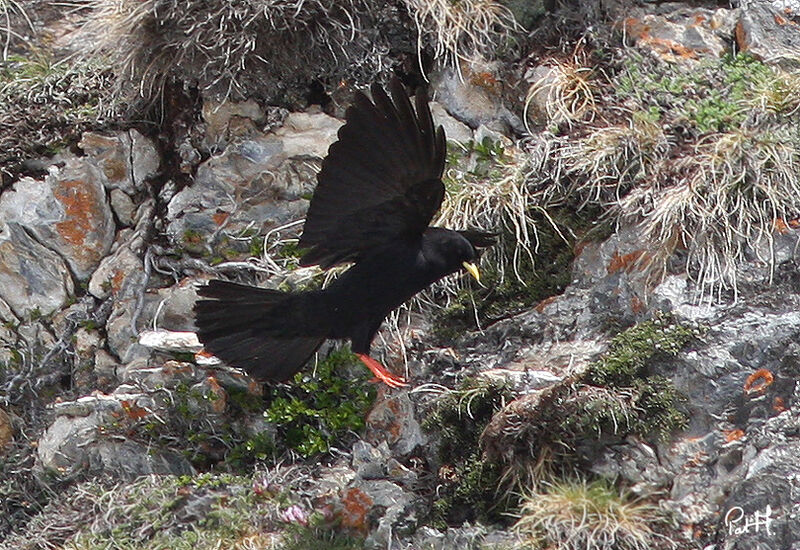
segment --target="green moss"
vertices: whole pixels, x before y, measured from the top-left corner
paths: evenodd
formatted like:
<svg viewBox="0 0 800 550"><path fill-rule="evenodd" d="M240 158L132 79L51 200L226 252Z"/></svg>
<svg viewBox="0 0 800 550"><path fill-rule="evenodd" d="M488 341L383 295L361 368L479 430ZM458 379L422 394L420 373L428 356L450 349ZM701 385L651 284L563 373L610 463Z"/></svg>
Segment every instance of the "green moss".
<svg viewBox="0 0 800 550"><path fill-rule="evenodd" d="M310 525L306 527L294 525L288 529L281 547L284 550L361 550L365 547L363 539L323 527ZM316 522L310 521L311 524Z"/></svg>
<svg viewBox="0 0 800 550"><path fill-rule="evenodd" d="M264 237L257 235L252 236L249 242L249 255L257 258L262 256L264 252Z"/></svg>
<svg viewBox="0 0 800 550"><path fill-rule="evenodd" d="M439 486L439 497L433 502L431 524L443 530L449 525L460 525L467 521L477 521L495 523L504 521L503 512L507 511L513 504L508 495L499 494L498 488L501 483L502 472L499 465L485 460L477 450L464 460L457 463L450 474L453 483Z"/></svg>
<svg viewBox="0 0 800 550"><path fill-rule="evenodd" d="M585 377L586 382L594 385L623 387L630 386L636 378L642 376L649 361L657 354L675 355L697 334L697 330L674 322L668 315L660 315L651 320L643 322L628 329L613 338L606 354L589 368Z"/></svg>
<svg viewBox="0 0 800 550"><path fill-rule="evenodd" d="M439 454L443 470L449 473L438 482L437 497L433 502L431 518L432 524L440 528L469 521L480 520L494 522L502 520L501 515L512 504L506 496L498 496L501 472L498 465L484 460L479 450L479 441L481 434L493 415L511 395L510 389L504 384L478 379L470 379L465 382L460 389L449 393L439 399L431 412L423 422L422 428L439 436Z"/></svg>
<svg viewBox="0 0 800 550"><path fill-rule="evenodd" d="M358 360L347 347L333 352L316 366L314 374L297 373L290 386L268 388L267 400L269 404L264 414L266 419L277 427L280 438L278 442L306 457L327 451L333 443L349 433L363 431L366 413L373 403L376 393L374 388L365 377L355 382L344 374L345 367L356 364Z"/></svg>
<svg viewBox="0 0 800 550"><path fill-rule="evenodd" d="M697 330L674 322L668 315L662 315L634 326L621 333L612 340L608 352L588 369L582 381L589 386L609 390L609 393L601 392L589 393L590 397L583 402L579 416L566 418L563 425L572 432L613 434L633 433L643 437L656 437L664 439L676 430L686 426L688 417L682 405L685 400L670 380L662 376L648 373L648 367L659 355L674 356L693 338L697 336Z"/></svg>
<svg viewBox="0 0 800 550"><path fill-rule="evenodd" d="M478 378L473 378L465 381L459 389L449 392L437 401L433 409L422 422L422 426L426 431L439 433L440 439L439 455L442 462L451 462L469 458L477 445L478 440L483 430L496 411L500 409L505 401L511 397L511 391L505 384Z"/></svg>
<svg viewBox="0 0 800 550"><path fill-rule="evenodd" d="M658 108L659 115L658 119L670 125L684 125L688 122L698 133L723 132L739 128L751 114L753 107L761 103L760 98L770 90L784 90L788 93L795 88L784 85L787 78L792 78L765 64L746 53L728 54L719 59L706 59L699 62L695 70L686 71L683 65L676 64L647 62L638 54L631 55L626 59L622 72L616 80L615 92L621 100L633 99L645 108L654 112ZM767 101L775 112L780 113L783 102L780 96ZM794 107L786 104L787 111Z"/></svg>
<svg viewBox="0 0 800 550"><path fill-rule="evenodd" d="M675 355L696 335L696 331L674 322L664 315L627 329L614 338L608 351L579 378L569 379L545 389L522 402L511 417L499 419L481 441L490 457L504 462L504 478L524 486L533 479L545 475L566 475L589 468L603 448L621 441L630 434L647 439L666 439L676 430L684 428L688 419L683 403L685 399L668 378L650 372L651 366L663 356Z"/></svg>

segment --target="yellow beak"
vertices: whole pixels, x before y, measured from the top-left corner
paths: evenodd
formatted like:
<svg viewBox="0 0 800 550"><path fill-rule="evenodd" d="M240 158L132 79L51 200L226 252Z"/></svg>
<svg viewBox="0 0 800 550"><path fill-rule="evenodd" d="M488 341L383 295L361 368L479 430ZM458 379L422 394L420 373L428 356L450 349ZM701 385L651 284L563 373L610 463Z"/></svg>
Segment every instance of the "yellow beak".
<svg viewBox="0 0 800 550"><path fill-rule="evenodd" d="M464 261L462 264L466 271L480 283L480 274L478 268L475 264Z"/></svg>

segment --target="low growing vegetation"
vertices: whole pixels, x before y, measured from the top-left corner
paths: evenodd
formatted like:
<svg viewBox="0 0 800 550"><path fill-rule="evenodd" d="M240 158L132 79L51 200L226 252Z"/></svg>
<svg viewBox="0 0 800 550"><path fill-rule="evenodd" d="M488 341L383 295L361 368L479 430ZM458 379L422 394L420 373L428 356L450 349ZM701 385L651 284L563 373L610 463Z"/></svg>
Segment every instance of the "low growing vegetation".
<svg viewBox="0 0 800 550"><path fill-rule="evenodd" d="M518 533L534 547L551 547L566 550L649 550L655 547L658 536L654 530L656 524L664 521L663 515L656 507L615 488L606 480L588 481L581 479L567 479L541 485L541 489L525 495L520 510L520 516L515 526Z"/></svg>

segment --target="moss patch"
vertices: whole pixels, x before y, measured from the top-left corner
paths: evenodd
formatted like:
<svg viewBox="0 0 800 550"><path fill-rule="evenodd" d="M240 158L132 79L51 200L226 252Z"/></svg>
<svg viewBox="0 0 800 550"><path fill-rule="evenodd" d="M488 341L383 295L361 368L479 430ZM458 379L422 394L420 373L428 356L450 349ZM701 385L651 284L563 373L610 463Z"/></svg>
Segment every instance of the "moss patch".
<svg viewBox="0 0 800 550"><path fill-rule="evenodd" d="M501 471L497 464L487 461L482 457L478 443L481 434L494 413L512 396L510 390L504 385L472 378L465 382L460 389L449 393L439 399L423 423L422 428L439 436L439 453L442 464L439 473L437 496L433 503L431 522L438 527L461 524L465 521L503 521L502 513L513 503L506 495L498 495Z"/></svg>
<svg viewBox="0 0 800 550"><path fill-rule="evenodd" d="M695 331L662 316L632 327L615 337L607 353L579 378L571 379L541 391L519 397L494 416L484 432L481 442L489 458L505 463L505 477L511 485L525 486L546 474L564 475L586 468L606 446L620 441L630 433L646 439L665 439L686 425L688 418L682 404L684 399L669 379L649 372L651 366L662 357L676 354L696 335Z"/></svg>

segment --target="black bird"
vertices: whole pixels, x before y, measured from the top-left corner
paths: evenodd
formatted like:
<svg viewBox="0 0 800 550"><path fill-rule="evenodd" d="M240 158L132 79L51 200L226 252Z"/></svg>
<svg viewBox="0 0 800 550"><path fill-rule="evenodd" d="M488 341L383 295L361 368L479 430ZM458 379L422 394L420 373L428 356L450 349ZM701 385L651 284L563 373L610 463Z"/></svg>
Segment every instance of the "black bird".
<svg viewBox="0 0 800 550"><path fill-rule="evenodd" d="M439 279L463 268L479 281L479 273L475 263L480 249L494 244L493 234L470 230L458 231L428 226L442 202L445 190L441 179L445 163L446 145L443 127L435 129L425 92L417 91L415 112L398 78L390 82L391 99L378 84L371 87L372 101L359 91L345 114L346 121L324 160L299 243L302 267L318 264L322 269L353 261L353 265L324 290L288 293L217 280L213 280L198 290L205 299L195 303L197 333L205 348L233 367L240 367L260 380L284 381L300 370L325 339L351 339L353 351L377 378L393 388L406 385L404 379L390 373L369 355L371 342L385 317L404 302Z"/></svg>

